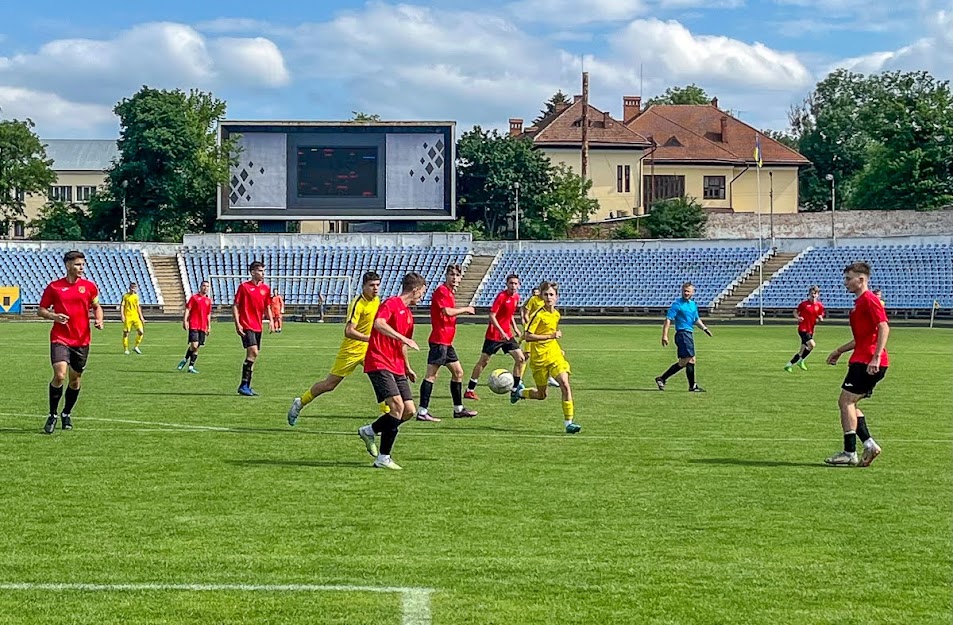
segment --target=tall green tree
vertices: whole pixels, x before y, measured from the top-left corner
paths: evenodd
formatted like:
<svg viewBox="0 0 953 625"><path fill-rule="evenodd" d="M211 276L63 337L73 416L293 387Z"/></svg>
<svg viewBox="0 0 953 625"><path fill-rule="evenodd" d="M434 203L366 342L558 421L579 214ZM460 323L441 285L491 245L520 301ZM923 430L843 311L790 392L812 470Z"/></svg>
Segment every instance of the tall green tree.
<svg viewBox="0 0 953 625"><path fill-rule="evenodd" d="M125 201L132 240L179 240L187 232L212 230L215 226L216 194L218 184L227 184L229 165L236 156L233 143L217 146L214 125L225 115L225 104L208 93L199 91L161 90L143 87L139 92L117 104L114 110L120 119L119 160L107 173L107 190L90 206L91 220L101 232L121 235L122 205Z"/></svg>
<svg viewBox="0 0 953 625"><path fill-rule="evenodd" d="M33 194L47 195L49 186L58 178L52 168L52 160L48 159L43 144L33 130L36 125L29 119L23 121L15 120L0 120L0 221L23 217L25 213L25 196Z"/></svg>
<svg viewBox="0 0 953 625"><path fill-rule="evenodd" d="M663 105L701 105L710 104L712 99L702 88L693 83L684 87L668 87L663 94L649 99L646 103L647 106L656 104Z"/></svg>
<svg viewBox="0 0 953 625"><path fill-rule="evenodd" d="M545 104L538 117L533 120L533 125L538 124L551 115L555 113L558 107L571 104L570 97L559 89Z"/></svg>

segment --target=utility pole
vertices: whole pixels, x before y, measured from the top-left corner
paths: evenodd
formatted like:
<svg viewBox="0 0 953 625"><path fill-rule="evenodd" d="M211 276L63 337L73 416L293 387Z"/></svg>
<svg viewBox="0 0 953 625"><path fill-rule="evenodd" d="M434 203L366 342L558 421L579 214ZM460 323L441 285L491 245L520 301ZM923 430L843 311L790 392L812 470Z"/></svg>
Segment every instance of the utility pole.
<svg viewBox="0 0 953 625"><path fill-rule="evenodd" d="M588 110L589 96L589 76L588 72L583 72L582 77L582 107L581 128L582 132L581 147L581 176L583 180L588 180L589 150L588 136L589 118Z"/></svg>

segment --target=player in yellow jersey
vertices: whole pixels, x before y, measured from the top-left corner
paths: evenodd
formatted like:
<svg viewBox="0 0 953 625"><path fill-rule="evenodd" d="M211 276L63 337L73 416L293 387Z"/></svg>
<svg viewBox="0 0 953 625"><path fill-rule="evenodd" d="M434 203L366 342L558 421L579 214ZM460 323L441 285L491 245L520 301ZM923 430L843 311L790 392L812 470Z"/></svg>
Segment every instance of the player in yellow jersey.
<svg viewBox="0 0 953 625"><path fill-rule="evenodd" d="M540 285L540 295L545 305L534 314L524 332L524 337L530 345L529 366L532 371L536 388L522 390L520 394L510 397L514 404L521 399L544 400L547 396L547 379L551 377L557 381L561 392L565 431L571 435L581 431L581 426L573 422L574 416L574 407L569 379L570 367L558 342L562 335L559 329L560 313L554 308L558 297L558 286L549 282L545 282Z"/></svg>
<svg viewBox="0 0 953 625"><path fill-rule="evenodd" d="M541 287L534 287L531 296L522 307L521 312L523 326L525 331L536 312L544 307L545 303L540 295ZM558 388L560 384L553 378L549 376L547 384L551 387ZM520 342L526 342L525 335ZM558 287L555 283L551 283L554 287L558 289ZM528 345L528 350L532 350L532 345ZM545 280L542 284L546 284Z"/></svg>
<svg viewBox="0 0 953 625"><path fill-rule="evenodd" d="M294 426L302 409L322 394L333 391L345 378L350 375L363 363L367 349L369 337L380 303L378 295L381 278L376 272L370 271L362 276L362 293L349 304L343 340L329 374L325 379L317 382L301 396L294 399L287 415L289 425ZM382 408L385 413L389 410Z"/></svg>
<svg viewBox="0 0 953 625"><path fill-rule="evenodd" d="M120 306L120 310L123 327L122 342L125 355L129 355L129 334L134 328L136 331L136 336L134 346L134 350L137 354L141 354L140 345L143 339L145 320L141 309L138 292L138 286L136 282L131 282L129 286L128 292L123 295Z"/></svg>

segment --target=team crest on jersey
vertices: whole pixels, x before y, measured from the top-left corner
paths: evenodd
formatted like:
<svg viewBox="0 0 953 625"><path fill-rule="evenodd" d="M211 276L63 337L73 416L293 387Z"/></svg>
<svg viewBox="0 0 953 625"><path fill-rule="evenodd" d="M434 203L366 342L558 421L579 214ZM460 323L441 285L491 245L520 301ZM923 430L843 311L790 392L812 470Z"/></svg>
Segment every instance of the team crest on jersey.
<svg viewBox="0 0 953 625"><path fill-rule="evenodd" d="M83 294L87 291L86 290L84 286L80 286L78 289L79 293Z"/></svg>
<svg viewBox="0 0 953 625"><path fill-rule="evenodd" d="M260 287L260 293L264 295L266 293L266 289L262 287L261 289Z"/></svg>

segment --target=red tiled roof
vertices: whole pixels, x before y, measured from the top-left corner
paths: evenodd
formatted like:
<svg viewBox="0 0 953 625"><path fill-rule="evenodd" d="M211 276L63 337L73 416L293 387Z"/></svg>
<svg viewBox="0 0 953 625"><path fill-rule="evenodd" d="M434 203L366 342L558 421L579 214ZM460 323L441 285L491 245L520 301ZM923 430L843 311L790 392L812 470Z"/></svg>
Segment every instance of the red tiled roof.
<svg viewBox="0 0 953 625"><path fill-rule="evenodd" d="M652 137L658 146L651 158L656 161L754 164L754 153L756 137L760 136L763 163L767 165L784 165L797 166L811 164L808 160L800 154L712 105L652 105L629 123L628 127L646 137Z"/></svg>
<svg viewBox="0 0 953 625"><path fill-rule="evenodd" d="M537 127L527 129L522 135L531 137L536 146L582 145L582 129L581 122L583 105L581 99L565 109L546 118ZM591 147L620 147L643 148L650 147L651 143L636 131L626 127L623 123L590 105L588 109L589 125L588 140Z"/></svg>

